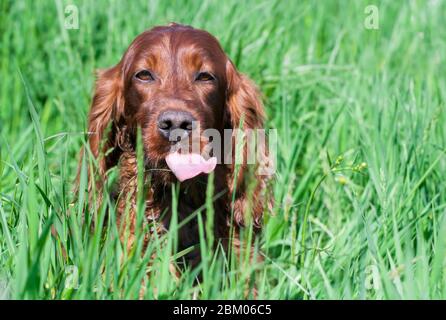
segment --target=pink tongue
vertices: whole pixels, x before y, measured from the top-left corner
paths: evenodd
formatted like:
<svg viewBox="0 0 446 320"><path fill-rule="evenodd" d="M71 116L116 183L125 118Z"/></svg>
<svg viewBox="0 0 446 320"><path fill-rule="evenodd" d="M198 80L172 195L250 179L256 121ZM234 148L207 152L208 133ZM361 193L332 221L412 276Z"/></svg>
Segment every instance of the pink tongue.
<svg viewBox="0 0 446 320"><path fill-rule="evenodd" d="M179 181L183 181L194 177L202 173L208 173L212 172L215 168L217 163L217 157L212 157L206 161L200 154L179 154L178 152L174 152L169 154L166 158L166 162L169 167L175 175Z"/></svg>

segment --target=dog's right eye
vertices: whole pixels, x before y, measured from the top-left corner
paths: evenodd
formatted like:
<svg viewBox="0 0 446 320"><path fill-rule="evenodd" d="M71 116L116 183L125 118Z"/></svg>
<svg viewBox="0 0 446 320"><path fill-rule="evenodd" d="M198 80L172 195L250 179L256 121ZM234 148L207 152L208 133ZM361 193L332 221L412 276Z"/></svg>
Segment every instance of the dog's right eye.
<svg viewBox="0 0 446 320"><path fill-rule="evenodd" d="M198 81L207 82L215 80L215 77L211 74L207 72L200 72L196 75L195 80L196 81Z"/></svg>
<svg viewBox="0 0 446 320"><path fill-rule="evenodd" d="M135 74L135 78L136 78L141 81L146 82L154 81L155 80L152 74L149 70L141 70Z"/></svg>

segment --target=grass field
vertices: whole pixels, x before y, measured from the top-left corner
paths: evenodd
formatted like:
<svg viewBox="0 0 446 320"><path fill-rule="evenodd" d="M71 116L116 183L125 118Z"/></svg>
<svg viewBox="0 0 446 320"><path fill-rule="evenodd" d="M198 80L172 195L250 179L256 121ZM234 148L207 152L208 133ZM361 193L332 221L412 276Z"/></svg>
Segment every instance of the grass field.
<svg viewBox="0 0 446 320"><path fill-rule="evenodd" d="M161 251L150 265L153 276L145 280L145 299L244 298L244 279L255 273L258 277L258 299L446 299L446 5L445 1L235 1L96 1L7 1L0 1L0 297L36 299L137 299L152 252ZM145 29L172 21L188 24L207 30L216 36L240 70L250 76L260 87L264 95L269 127L277 129L279 136L277 172L274 185L275 212L266 214L259 246L266 257L263 265L253 266L246 261L236 265L203 249L202 282L194 285L197 270L187 270L178 281L167 270L175 251L175 231L166 236L167 248L152 243L149 253L140 255L141 245L128 254L121 249L114 219L104 219L104 210L92 211L82 222L82 212L89 207L84 191L74 197L72 190L78 162L78 152L85 139L86 118L94 85L94 70L116 64L133 38ZM64 29L65 6L72 3L79 9L79 29ZM373 3L379 10L379 29L369 29L364 26L366 6ZM98 223L90 228L93 215Z"/></svg>

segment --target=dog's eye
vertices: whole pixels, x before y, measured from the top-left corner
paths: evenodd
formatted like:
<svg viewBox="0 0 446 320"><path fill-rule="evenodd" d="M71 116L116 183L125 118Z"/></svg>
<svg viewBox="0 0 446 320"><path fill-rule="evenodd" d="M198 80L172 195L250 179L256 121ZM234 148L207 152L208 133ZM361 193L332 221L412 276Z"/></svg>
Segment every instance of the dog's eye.
<svg viewBox="0 0 446 320"><path fill-rule="evenodd" d="M154 81L155 80L154 77L150 71L146 70L141 70L143 71L140 71L135 74L135 78L144 82Z"/></svg>
<svg viewBox="0 0 446 320"><path fill-rule="evenodd" d="M202 81L206 82L215 80L215 77L211 74L207 72L200 72L196 75L195 80L196 81Z"/></svg>

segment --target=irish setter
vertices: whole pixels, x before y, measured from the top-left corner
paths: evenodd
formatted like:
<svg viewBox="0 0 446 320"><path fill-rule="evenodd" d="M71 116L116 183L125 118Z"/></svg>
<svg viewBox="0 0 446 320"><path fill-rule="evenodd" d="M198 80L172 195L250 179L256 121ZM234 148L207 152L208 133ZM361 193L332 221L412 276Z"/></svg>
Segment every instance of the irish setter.
<svg viewBox="0 0 446 320"><path fill-rule="evenodd" d="M237 71L234 65L224 52L216 38L207 32L188 26L173 23L167 26L158 26L137 36L116 66L99 72L88 122L89 146L99 165L94 177L89 177L96 187L101 187L107 178L107 172L116 165L119 169L119 181L116 199L119 225L128 227L132 235L136 222L137 166L137 143L141 140L144 160L145 210L147 221L158 221L164 230L168 230L171 217L172 195L172 184L178 185L178 221L182 221L205 204L209 173L214 172L214 230L213 238L227 250L231 244L238 252L241 243L236 239L240 229L249 225L257 231L261 228L263 212L267 203L264 193L268 176L258 174L255 169L258 165L249 165L246 160L247 148L246 139L242 137L242 161L238 163L235 159L237 143L234 132L225 135L226 129L261 129L264 125L264 109L259 91L247 77ZM185 257L188 263L195 266L200 260L198 220L195 216L179 230L179 250L194 247ZM222 150L218 156L215 150L205 150L210 140L203 134L206 129L212 129L222 137L211 142ZM199 152L172 151L174 147L185 141L189 144L198 141ZM235 232L234 241L228 241L231 224ZM126 245L131 246L133 242L131 238ZM230 148L222 148L229 143ZM198 132L197 139L192 137Z"/></svg>

